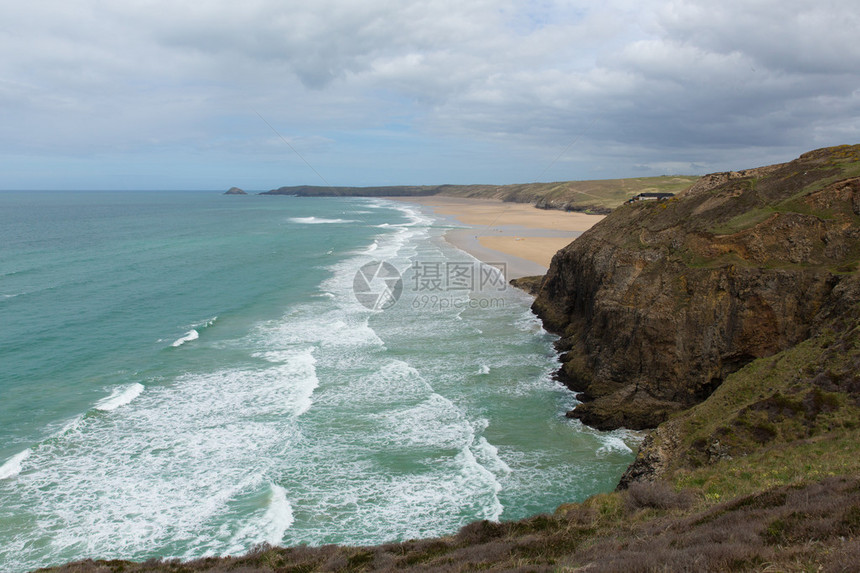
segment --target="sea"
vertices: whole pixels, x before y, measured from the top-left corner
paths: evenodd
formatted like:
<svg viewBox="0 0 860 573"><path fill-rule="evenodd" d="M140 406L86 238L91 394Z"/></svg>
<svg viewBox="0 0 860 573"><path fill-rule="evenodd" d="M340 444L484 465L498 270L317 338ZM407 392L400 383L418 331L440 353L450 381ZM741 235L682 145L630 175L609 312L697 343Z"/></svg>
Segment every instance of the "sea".
<svg viewBox="0 0 860 573"><path fill-rule="evenodd" d="M259 545L373 544L451 534L474 520L517 520L612 489L632 457L640 436L627 431L599 432L563 416L576 404L574 395L551 377L559 364L551 336L530 310L531 297L505 283L504 265L475 259L444 241L451 224L412 204L381 199L226 196L216 192L24 192L0 191L0 572L18 572L88 558L141 560L242 554Z"/></svg>

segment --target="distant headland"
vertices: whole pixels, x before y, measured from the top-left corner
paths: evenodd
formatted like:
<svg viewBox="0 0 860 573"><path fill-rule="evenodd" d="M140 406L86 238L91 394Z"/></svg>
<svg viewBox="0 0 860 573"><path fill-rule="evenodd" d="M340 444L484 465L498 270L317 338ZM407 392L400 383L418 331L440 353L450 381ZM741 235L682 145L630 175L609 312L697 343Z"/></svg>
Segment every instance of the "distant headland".
<svg viewBox="0 0 860 573"><path fill-rule="evenodd" d="M261 193L261 195L285 195L303 197L331 197L344 196L367 197L417 197L440 196L480 199L492 199L507 202L534 204L537 208L605 215L639 193L677 193L691 186L698 180L699 176L661 176L640 178L498 185L481 184L469 185L401 186L346 187L328 186L287 186Z"/></svg>

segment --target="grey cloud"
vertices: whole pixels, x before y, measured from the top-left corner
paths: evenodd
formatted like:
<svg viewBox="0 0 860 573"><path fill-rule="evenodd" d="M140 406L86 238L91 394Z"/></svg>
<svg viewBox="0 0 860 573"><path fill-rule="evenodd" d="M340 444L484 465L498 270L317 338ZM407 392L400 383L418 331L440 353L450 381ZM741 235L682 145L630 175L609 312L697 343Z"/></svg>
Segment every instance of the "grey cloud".
<svg viewBox="0 0 860 573"><path fill-rule="evenodd" d="M1 9L0 50L9 55L0 62L0 98L7 116L0 128L0 148L43 152L141 150L152 144L228 151L233 140L236 152L246 154L256 146L267 154L270 135L253 114L258 110L276 125L302 133L297 140L321 154L338 152L337 133L349 140L399 123L415 133L411 141L452 139L495 147L502 157L529 155L552 158L577 138L571 157L559 159L559 168L584 169L593 164L636 173L642 169L711 169L731 162L733 156L750 162L825 144L850 142L860 131L860 44L853 41L860 19L850 0L814 4L792 0L706 2L699 0L636 1L611 0L601 5L585 1L441 0L431 2L320 0L315 2L214 0L203 3L131 0L112 4L45 0Z"/></svg>

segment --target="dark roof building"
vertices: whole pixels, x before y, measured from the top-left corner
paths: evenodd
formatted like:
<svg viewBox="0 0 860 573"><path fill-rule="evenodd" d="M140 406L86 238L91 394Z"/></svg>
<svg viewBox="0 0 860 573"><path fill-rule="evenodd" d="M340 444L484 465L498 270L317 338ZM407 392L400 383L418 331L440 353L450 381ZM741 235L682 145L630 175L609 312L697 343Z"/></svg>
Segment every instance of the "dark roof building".
<svg viewBox="0 0 860 573"><path fill-rule="evenodd" d="M639 194L627 201L629 204L635 201L660 200L665 200L674 197L674 193L656 192L645 192Z"/></svg>

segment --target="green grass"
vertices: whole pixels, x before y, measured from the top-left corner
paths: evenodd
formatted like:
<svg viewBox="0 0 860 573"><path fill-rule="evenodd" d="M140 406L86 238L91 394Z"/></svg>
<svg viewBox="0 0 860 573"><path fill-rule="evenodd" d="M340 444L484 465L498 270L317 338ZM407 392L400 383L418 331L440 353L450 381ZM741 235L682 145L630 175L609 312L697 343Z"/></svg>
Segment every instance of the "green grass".
<svg viewBox="0 0 860 573"><path fill-rule="evenodd" d="M838 212L827 209L815 209L805 200L811 195L838 181L860 176L860 146L842 146L821 151L826 154L827 160L806 166L799 165L795 173L779 170L769 175L736 181L735 185L742 186L749 192L754 192L768 184L772 189L774 185L783 185L787 188L791 188L791 181L809 177L812 181L781 200L754 207L712 228L712 232L718 235L730 235L753 227L777 213L794 213L814 216L823 220L833 219L839 216L857 217L852 213L847 211ZM817 172L822 176L816 177Z"/></svg>
<svg viewBox="0 0 860 573"><path fill-rule="evenodd" d="M776 208L772 206L767 206L749 210L736 216L723 224L717 226L712 229L713 233L717 235L730 235L755 226L765 221L777 212Z"/></svg>
<svg viewBox="0 0 860 573"><path fill-rule="evenodd" d="M443 195L493 199L534 203L541 199L551 202L558 206L567 205L571 207L589 207L613 209L639 193L646 192L656 192L679 193L688 188L698 180L698 176L661 176L659 177L538 183L498 186L447 186L441 191Z"/></svg>
<svg viewBox="0 0 860 573"><path fill-rule="evenodd" d="M781 486L796 486L821 480L828 477L851 475L860 475L860 430L853 430L822 434L811 439L797 442L788 447L784 445L761 449L749 454L693 470L682 470L677 472L673 482L676 488L691 488L708 501L719 502Z"/></svg>

